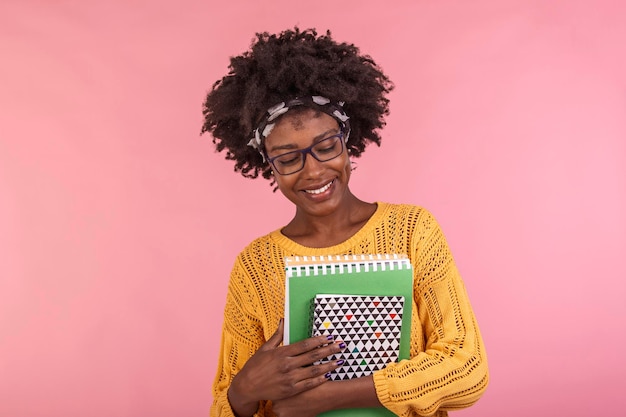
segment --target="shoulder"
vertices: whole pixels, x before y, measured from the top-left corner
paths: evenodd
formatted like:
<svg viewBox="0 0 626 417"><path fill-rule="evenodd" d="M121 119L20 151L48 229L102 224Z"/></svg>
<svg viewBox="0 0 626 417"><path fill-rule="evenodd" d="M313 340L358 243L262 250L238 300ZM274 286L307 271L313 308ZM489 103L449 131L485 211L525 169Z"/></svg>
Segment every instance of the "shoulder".
<svg viewBox="0 0 626 417"><path fill-rule="evenodd" d="M422 206L412 204L392 203L384 203L378 203L384 212L382 221L379 226L389 234L395 235L398 238L406 238L414 244L416 244L433 235L441 233L441 228L435 217L430 210Z"/></svg>
<svg viewBox="0 0 626 417"><path fill-rule="evenodd" d="M409 223L418 223L426 221L426 222L435 220L433 214L426 208L422 206L412 204L398 203L378 202L379 206L383 209L387 218L402 219Z"/></svg>
<svg viewBox="0 0 626 417"><path fill-rule="evenodd" d="M253 240L244 247L240 252L238 256L239 258L244 257L254 256L259 253L268 250L266 249L272 245L272 232L258 237Z"/></svg>
<svg viewBox="0 0 626 417"><path fill-rule="evenodd" d="M253 271L264 271L278 269L282 269L284 264L283 258L284 256L284 249L281 245L278 236L280 231L276 230L256 238L244 247L238 254L236 262L240 267L250 273Z"/></svg>

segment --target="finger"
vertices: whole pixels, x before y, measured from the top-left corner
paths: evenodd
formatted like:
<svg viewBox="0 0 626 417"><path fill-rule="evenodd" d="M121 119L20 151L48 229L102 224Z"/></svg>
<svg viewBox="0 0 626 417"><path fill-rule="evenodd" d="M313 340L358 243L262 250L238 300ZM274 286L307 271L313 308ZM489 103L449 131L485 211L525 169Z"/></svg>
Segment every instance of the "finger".
<svg viewBox="0 0 626 417"><path fill-rule="evenodd" d="M279 321L278 327L274 334L268 340L260 349L267 350L277 348L282 342L283 338L284 320L281 318Z"/></svg>
<svg viewBox="0 0 626 417"><path fill-rule="evenodd" d="M302 354L322 347L333 343L334 341L333 336L327 335L321 335L308 338L292 344L286 347L287 351L290 356L298 356Z"/></svg>
<svg viewBox="0 0 626 417"><path fill-rule="evenodd" d="M303 368L300 368L299 372L301 372L300 381L295 384L295 388L299 393L316 387L330 380L332 371L340 367L345 362L342 360L334 360L326 363Z"/></svg>
<svg viewBox="0 0 626 417"><path fill-rule="evenodd" d="M290 355L292 360L291 364L295 367L305 367L322 360L329 358L330 356L338 354L346 348L346 344L340 341L332 342L327 341L325 345L319 346L315 348L301 353L297 355Z"/></svg>
<svg viewBox="0 0 626 417"><path fill-rule="evenodd" d="M334 359L318 364L306 367L301 368L297 371L299 372L298 378L302 381L309 379L320 379L317 377L323 376L328 379L330 378L330 374L335 370L341 367L346 361L342 359Z"/></svg>
<svg viewBox="0 0 626 417"><path fill-rule="evenodd" d="M282 340L282 336L284 333L284 318L280 318L278 326L277 331L281 336L281 340Z"/></svg>

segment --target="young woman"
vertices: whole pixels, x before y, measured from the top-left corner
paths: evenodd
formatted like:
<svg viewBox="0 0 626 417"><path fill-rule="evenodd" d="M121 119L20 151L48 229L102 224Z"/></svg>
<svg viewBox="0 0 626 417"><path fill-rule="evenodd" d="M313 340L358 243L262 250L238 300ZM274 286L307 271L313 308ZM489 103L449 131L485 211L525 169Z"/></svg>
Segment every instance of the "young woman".
<svg viewBox="0 0 626 417"><path fill-rule="evenodd" d="M387 95L394 85L370 57L361 54L355 45L335 42L329 32L318 36L315 30L293 29L276 34L260 33L248 51L231 59L230 72L214 84L204 103L204 131L211 134L218 151L226 151L226 158L235 161L235 169L247 177L268 179L294 204L295 214L285 226L251 242L238 256L233 267L226 300L221 349L213 393L212 416L313 416L329 410L366 407L385 407L397 415L410 416L426 415L447 416L447 411L467 407L476 402L488 386L488 371L484 347L468 297L441 229L427 209L412 205L362 201L350 191L351 158L359 157L369 143L380 144L379 131L389 110ZM413 309L409 360L394 362L368 376L340 381L329 381L329 373L342 365L340 360L314 364L318 360L342 351L346 344L319 335L290 345L282 345L284 304L285 256L402 253L410 258L414 273Z"/></svg>

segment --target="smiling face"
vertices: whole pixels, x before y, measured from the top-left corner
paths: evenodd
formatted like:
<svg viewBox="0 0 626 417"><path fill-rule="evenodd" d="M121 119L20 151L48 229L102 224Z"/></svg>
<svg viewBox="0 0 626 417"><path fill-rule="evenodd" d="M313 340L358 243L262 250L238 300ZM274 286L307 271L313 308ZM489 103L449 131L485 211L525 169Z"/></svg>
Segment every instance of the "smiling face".
<svg viewBox="0 0 626 417"><path fill-rule="evenodd" d="M278 187L285 197L294 203L301 212L314 216L327 216L335 212L345 201L344 197L350 195L348 184L350 178L351 166L347 151L344 145L344 150L338 157L322 163L307 154L303 169L290 175L281 175L276 172L274 174ZM339 125L334 118L322 112L309 109L303 111L285 113L265 140L265 148L269 159L287 152L306 148L329 137L340 133Z"/></svg>

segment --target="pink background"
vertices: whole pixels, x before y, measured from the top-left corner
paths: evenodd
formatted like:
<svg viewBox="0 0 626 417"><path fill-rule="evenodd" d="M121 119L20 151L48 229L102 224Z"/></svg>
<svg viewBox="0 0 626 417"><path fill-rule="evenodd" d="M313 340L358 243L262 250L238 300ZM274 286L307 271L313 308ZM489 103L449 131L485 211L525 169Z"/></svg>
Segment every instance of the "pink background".
<svg viewBox="0 0 626 417"><path fill-rule="evenodd" d="M232 164L214 152L209 136L200 137L201 103L212 83L227 72L228 56L244 51L257 30L278 31L292 26L330 28L337 40L354 42L374 57L396 84L382 147L367 150L353 176L353 191L364 199L423 204L435 214L447 235L474 304L487 347L492 378L488 391L474 407L453 414L458 416L601 415L622 409L626 297L626 8L622 1L381 1L347 0L342 2L246 1L50 1L2 0L0 14L0 417L207 416L210 403L228 274L237 253L250 239L285 224L294 209L264 181L250 181L232 173Z"/></svg>

